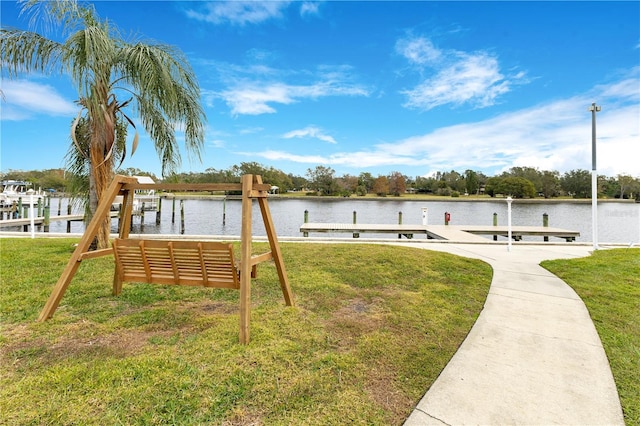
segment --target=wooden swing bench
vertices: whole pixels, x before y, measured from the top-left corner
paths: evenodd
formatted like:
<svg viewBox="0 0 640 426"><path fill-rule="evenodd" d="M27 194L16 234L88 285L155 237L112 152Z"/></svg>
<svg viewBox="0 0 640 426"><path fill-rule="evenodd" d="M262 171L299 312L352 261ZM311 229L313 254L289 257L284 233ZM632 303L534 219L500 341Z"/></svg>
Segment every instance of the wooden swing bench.
<svg viewBox="0 0 640 426"><path fill-rule="evenodd" d="M157 284L166 284L236 289L240 289L240 272L239 265L234 258L233 245L229 243L215 242L149 240L124 239L116 238L113 243L113 247L118 285L124 282L143 282ZM255 256L252 259L251 278L256 278L256 272L257 260L263 258ZM270 252L263 257L271 258Z"/></svg>
<svg viewBox="0 0 640 426"><path fill-rule="evenodd" d="M270 185L262 183L261 177L256 175L243 175L241 184L141 184L134 178L117 175L106 191L84 234L39 316L38 320L43 321L52 317L80 264L84 260L113 254L115 263L113 295L121 294L123 282L144 282L148 283L240 289L240 342L247 345L249 338L251 278L256 278L256 265L262 262L273 260L275 264L286 305L292 306L294 302L267 200L267 195ZM133 198L135 190L163 189L174 191L242 191L241 261L236 261L232 244L212 241L173 241L128 238L131 225ZM123 196L119 236L113 242L111 248L89 251L89 247L96 236L100 225L109 218L111 203L119 195ZM271 251L258 255L252 255L252 199L258 200Z"/></svg>

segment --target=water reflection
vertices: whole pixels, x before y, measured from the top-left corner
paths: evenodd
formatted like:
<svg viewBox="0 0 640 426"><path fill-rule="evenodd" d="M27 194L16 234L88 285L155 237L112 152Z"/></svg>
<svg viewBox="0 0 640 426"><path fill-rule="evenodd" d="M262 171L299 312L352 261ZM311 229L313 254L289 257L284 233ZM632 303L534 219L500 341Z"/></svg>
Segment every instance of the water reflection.
<svg viewBox="0 0 640 426"><path fill-rule="evenodd" d="M427 207L428 224L443 224L445 211L451 213L451 225L493 225L493 213L497 213L498 225L507 225L507 203L503 200L479 201L404 201L391 199L379 200L350 198L346 199L287 198L271 197L269 204L278 236L300 236L299 227L304 222L304 212L308 211L309 222L329 222L352 223L355 210L358 223L382 223L397 224L401 211L403 224L422 224L422 209ZM581 234L576 241L591 242L591 204L566 202L534 203L516 201L512 205L512 225L539 226L543 225L543 214L548 214L550 227L578 230ZM207 199L183 199L185 215L185 234L196 235L240 235L241 200L227 200L220 197ZM598 219L599 241L605 243L640 243L640 203L600 202L598 206ZM135 218L133 232L171 234L180 234L180 199L175 202L175 220L172 224L172 199L163 199L160 226L155 226L156 212L147 212L142 229L139 218ZM264 236L265 232L257 203L253 203L254 235ZM62 211L66 212L67 200L53 198L51 208L52 216L56 215L57 203L62 203ZM52 222L50 232L66 232L66 222ZM73 223L71 232L83 232L82 223ZM311 236L334 236L348 238L349 234L311 234ZM388 239L389 235L362 234L360 238L384 237ZM527 240L537 240L528 236ZM117 223L114 219L114 232Z"/></svg>

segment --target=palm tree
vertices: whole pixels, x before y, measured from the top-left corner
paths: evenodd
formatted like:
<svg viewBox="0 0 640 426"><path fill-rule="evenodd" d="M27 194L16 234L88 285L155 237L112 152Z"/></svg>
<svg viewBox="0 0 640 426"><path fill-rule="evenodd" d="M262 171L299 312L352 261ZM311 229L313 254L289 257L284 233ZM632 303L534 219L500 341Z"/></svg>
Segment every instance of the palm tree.
<svg viewBox="0 0 640 426"><path fill-rule="evenodd" d="M57 72L69 75L78 92L79 113L71 125L72 148L70 158L71 170L77 171L84 167L89 176L88 211L94 212L104 191L112 179L116 165L124 159L127 153L126 137L128 129L135 128L133 120L124 113L127 107L134 109L153 143L161 160L163 176L173 173L181 162L175 133L177 127L183 130L186 150L199 159L204 139L204 113L200 104L200 91L195 75L183 54L170 46L138 41L126 42L111 23L98 17L92 5L80 5L77 0L21 0L21 13L30 15L30 27L41 24L47 29L51 24L62 29L66 41L58 42L32 31L4 28L0 29L0 48L3 73L14 79L22 73L38 72L47 74ZM107 247L110 224L107 218L97 239L97 247ZM133 155L138 142L137 129L130 148Z"/></svg>

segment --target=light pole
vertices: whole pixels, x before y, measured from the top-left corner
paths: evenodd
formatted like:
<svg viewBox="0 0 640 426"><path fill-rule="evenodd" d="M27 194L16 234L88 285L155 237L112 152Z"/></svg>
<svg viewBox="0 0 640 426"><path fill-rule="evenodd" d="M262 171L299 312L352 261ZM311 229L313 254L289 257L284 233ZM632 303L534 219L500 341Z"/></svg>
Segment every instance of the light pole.
<svg viewBox="0 0 640 426"><path fill-rule="evenodd" d="M592 114L592 231L593 249L598 250L598 236L597 203L597 178L596 155L596 113L601 111L601 107L597 106L594 101L589 108Z"/></svg>
<svg viewBox="0 0 640 426"><path fill-rule="evenodd" d="M507 210L508 226L508 249L509 253L511 251L512 237L512 214L511 205L513 200L511 196L508 196L506 200L508 208Z"/></svg>

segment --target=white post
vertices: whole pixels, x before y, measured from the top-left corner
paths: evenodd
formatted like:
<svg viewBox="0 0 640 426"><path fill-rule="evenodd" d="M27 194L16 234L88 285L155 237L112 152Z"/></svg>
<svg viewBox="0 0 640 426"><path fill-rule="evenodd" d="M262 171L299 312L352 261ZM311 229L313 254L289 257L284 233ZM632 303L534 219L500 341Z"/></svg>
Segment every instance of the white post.
<svg viewBox="0 0 640 426"><path fill-rule="evenodd" d="M426 226L428 223L428 209L427 207L423 207L422 210L422 225Z"/></svg>
<svg viewBox="0 0 640 426"><path fill-rule="evenodd" d="M589 108L592 114L592 191L592 231L593 249L598 250L598 235L597 202L597 178L596 155L596 113L601 111L601 107L594 102Z"/></svg>
<svg viewBox="0 0 640 426"><path fill-rule="evenodd" d="M30 217L31 235L31 239L35 238L35 221L34 200L34 190L30 188L27 192L30 196L30 211L29 215Z"/></svg>
<svg viewBox="0 0 640 426"><path fill-rule="evenodd" d="M598 226L597 203L597 172L594 168L592 171L592 177L591 181L592 189L592 233L593 249L596 250L598 249Z"/></svg>
<svg viewBox="0 0 640 426"><path fill-rule="evenodd" d="M508 219L508 249L509 253L511 251L512 239L512 214L511 205L513 200L510 196L506 198L508 209L507 213Z"/></svg>

